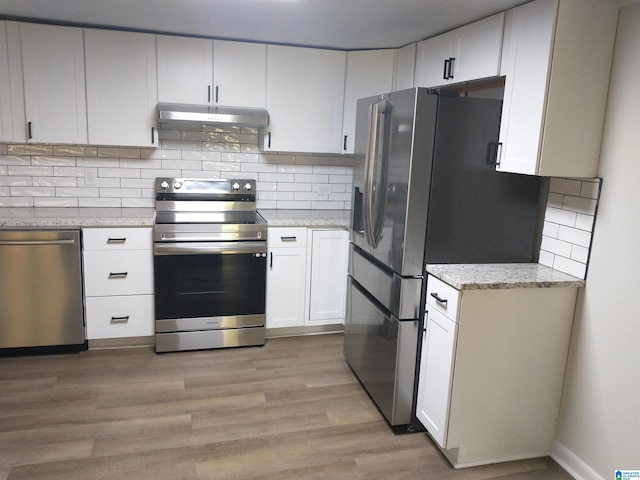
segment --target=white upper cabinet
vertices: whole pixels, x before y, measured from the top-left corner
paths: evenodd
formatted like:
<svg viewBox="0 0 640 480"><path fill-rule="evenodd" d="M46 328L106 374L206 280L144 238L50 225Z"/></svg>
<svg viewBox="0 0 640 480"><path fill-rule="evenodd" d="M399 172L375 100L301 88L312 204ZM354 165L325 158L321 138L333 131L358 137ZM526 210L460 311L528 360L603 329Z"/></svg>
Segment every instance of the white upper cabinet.
<svg viewBox="0 0 640 480"><path fill-rule="evenodd" d="M419 42L417 46L414 85L422 87L433 87L475 80L499 75L500 69L501 50L503 35L504 13L500 13L484 19L435 37Z"/></svg>
<svg viewBox="0 0 640 480"><path fill-rule="evenodd" d="M7 32L7 21L0 21L0 141L16 141L13 125L13 110L11 92L10 86L11 82L9 63Z"/></svg>
<svg viewBox="0 0 640 480"><path fill-rule="evenodd" d="M270 123L264 144L264 150L269 151L336 153L342 152L342 122L346 57L346 53L338 51L274 45L267 45L267 109L270 115Z"/></svg>
<svg viewBox="0 0 640 480"><path fill-rule="evenodd" d="M158 59L158 102L251 107L264 107L266 103L266 44L259 44L159 35L157 39Z"/></svg>
<svg viewBox="0 0 640 480"><path fill-rule="evenodd" d="M412 43L396 50L394 65L394 69L393 90L395 91L412 88L414 86L415 64L417 43Z"/></svg>
<svg viewBox="0 0 640 480"><path fill-rule="evenodd" d="M89 144L136 146L157 146L157 135L155 131L157 98L156 44L154 35L139 33L90 29L85 29L86 70Z"/></svg>
<svg viewBox="0 0 640 480"><path fill-rule="evenodd" d="M550 176L597 177L601 140L617 21L618 8L607 1L578 2L559 0L537 0L508 11L502 72L506 77L500 136L499 171Z"/></svg>
<svg viewBox="0 0 640 480"><path fill-rule="evenodd" d="M266 107L266 71L267 45L263 44L213 40L213 75L214 83L213 100L215 104L227 106L254 107Z"/></svg>
<svg viewBox="0 0 640 480"><path fill-rule="evenodd" d="M343 125L343 153L354 153L354 146L356 111L357 99L385 93L391 91L393 86L393 77L395 50L383 50L352 51L347 53L347 63L344 102Z"/></svg>
<svg viewBox="0 0 640 480"><path fill-rule="evenodd" d="M213 83L212 78L212 41L204 39L162 35L156 36L157 48L158 94L158 102L197 104L201 105L211 103Z"/></svg>
<svg viewBox="0 0 640 480"><path fill-rule="evenodd" d="M28 142L87 143L87 127L83 30L78 28L24 23L19 24L22 54L25 105Z"/></svg>

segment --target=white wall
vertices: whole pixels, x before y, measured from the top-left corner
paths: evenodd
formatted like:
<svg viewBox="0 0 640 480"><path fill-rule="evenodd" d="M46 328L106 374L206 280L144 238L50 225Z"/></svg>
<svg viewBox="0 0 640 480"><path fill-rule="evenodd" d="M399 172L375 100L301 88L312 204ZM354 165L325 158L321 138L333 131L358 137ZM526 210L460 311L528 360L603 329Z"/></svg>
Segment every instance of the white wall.
<svg viewBox="0 0 640 480"><path fill-rule="evenodd" d="M621 9L610 88L599 174L603 179L598 215L596 221L586 288L578 298L569 364L553 456L579 479L613 479L615 469L640 470L640 190L637 183L640 178L640 3Z"/></svg>

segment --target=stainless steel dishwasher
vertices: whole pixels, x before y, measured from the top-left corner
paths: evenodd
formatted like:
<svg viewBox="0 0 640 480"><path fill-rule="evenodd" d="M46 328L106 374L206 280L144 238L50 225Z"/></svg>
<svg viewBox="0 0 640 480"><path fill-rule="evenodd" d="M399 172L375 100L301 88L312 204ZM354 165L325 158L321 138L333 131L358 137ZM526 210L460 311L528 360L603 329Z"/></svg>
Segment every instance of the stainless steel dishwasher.
<svg viewBox="0 0 640 480"><path fill-rule="evenodd" d="M87 350L85 335L81 261L81 230L0 229L0 353L5 354L44 351L72 351Z"/></svg>

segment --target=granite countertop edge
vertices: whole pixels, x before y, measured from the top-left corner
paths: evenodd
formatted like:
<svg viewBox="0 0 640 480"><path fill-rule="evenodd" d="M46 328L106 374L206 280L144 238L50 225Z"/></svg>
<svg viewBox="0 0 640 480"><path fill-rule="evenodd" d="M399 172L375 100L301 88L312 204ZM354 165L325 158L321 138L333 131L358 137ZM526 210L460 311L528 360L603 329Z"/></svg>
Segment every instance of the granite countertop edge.
<svg viewBox="0 0 640 480"><path fill-rule="evenodd" d="M55 228L59 229L74 228L128 227L153 227L155 208L129 208L125 207L117 208L69 207L1 207L0 212L0 228L8 229L13 228L25 228L34 229ZM259 209L258 211L265 219L269 227L290 226L325 228L343 228L348 229L350 224L350 210L285 210Z"/></svg>
<svg viewBox="0 0 640 480"><path fill-rule="evenodd" d="M534 288L585 287L585 281L546 266L535 263L507 263L503 264L427 264L426 272L459 290L503 289Z"/></svg>

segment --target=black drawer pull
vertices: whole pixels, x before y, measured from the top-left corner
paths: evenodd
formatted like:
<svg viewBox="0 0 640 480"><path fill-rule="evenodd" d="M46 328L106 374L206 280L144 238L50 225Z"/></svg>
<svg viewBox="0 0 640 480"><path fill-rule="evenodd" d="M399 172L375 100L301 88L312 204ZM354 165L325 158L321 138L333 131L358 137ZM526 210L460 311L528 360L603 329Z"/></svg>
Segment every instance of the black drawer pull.
<svg viewBox="0 0 640 480"><path fill-rule="evenodd" d="M298 240L296 236L281 236L281 241L286 242L290 242Z"/></svg>
<svg viewBox="0 0 640 480"><path fill-rule="evenodd" d="M121 244L126 242L126 237L118 238L113 238L109 237L107 241L108 244Z"/></svg>
<svg viewBox="0 0 640 480"><path fill-rule="evenodd" d="M440 303L447 304L448 300L446 299L441 298L436 292L429 294L434 298Z"/></svg>
<svg viewBox="0 0 640 480"><path fill-rule="evenodd" d="M126 278L128 274L128 272L120 272L116 273L112 272L108 274L110 279L119 278Z"/></svg>
<svg viewBox="0 0 640 480"><path fill-rule="evenodd" d="M120 317L112 316L111 318L111 322L114 323L126 322L128 321L130 317L128 315L126 316L118 316Z"/></svg>

